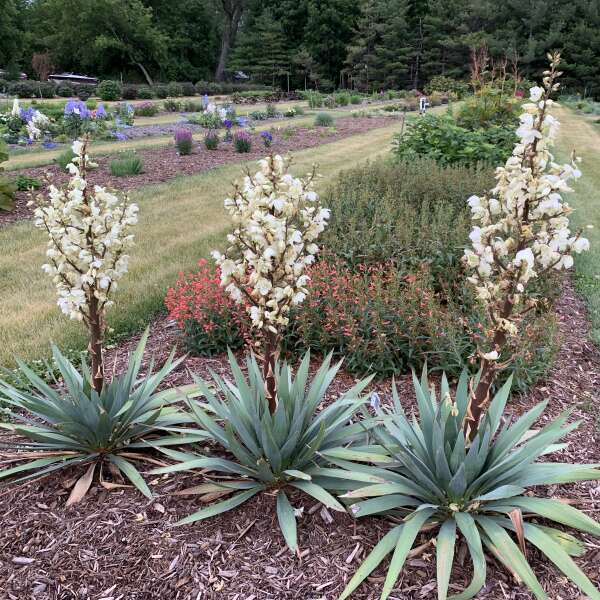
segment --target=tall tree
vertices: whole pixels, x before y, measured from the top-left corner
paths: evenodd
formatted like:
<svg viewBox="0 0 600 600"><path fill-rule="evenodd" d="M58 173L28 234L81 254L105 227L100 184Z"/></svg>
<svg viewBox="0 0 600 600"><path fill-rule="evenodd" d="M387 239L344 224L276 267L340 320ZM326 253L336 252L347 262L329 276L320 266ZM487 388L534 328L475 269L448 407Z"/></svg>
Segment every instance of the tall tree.
<svg viewBox="0 0 600 600"><path fill-rule="evenodd" d="M246 0L221 0L224 18L222 30L221 45L219 58L215 73L215 79L219 81L223 80L227 63L231 49L234 46L243 14L246 7Z"/></svg>
<svg viewBox="0 0 600 600"><path fill-rule="evenodd" d="M164 35L157 29L152 20L152 10L142 4L141 0L38 0L35 6L35 13L31 15L30 22L39 44L45 49L49 49L56 63L63 68L105 74L122 72L126 66L138 68L148 83L152 83L150 70L157 70L165 55L166 43Z"/></svg>
<svg viewBox="0 0 600 600"><path fill-rule="evenodd" d="M304 34L306 48L319 65L319 69L332 87L338 84L347 54L347 46L351 42L360 12L359 6L355 0L310 0L308 6L308 16Z"/></svg>
<svg viewBox="0 0 600 600"><path fill-rule="evenodd" d="M287 48L286 40L281 23L275 20L271 11L267 9L256 17L256 21L245 30L232 56L231 67L246 71L260 81L274 85L279 81L281 75L289 73L290 67L290 54Z"/></svg>
<svg viewBox="0 0 600 600"><path fill-rule="evenodd" d="M13 0L0 0L0 68L16 63L21 57L21 38L23 31L20 22L17 3Z"/></svg>

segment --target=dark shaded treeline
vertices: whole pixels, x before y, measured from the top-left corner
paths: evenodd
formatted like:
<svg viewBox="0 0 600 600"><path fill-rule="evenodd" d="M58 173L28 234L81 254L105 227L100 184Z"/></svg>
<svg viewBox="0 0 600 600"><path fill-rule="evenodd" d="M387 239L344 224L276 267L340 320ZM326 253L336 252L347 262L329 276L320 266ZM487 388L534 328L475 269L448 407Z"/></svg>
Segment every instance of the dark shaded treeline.
<svg viewBox="0 0 600 600"><path fill-rule="evenodd" d="M548 50L561 48L565 61L565 86L600 95L600 0L505 0L501 3L494 0L0 0L0 66L19 67L33 76L32 59L37 55L37 64L49 63L54 69L78 71L102 77L116 77L131 81L151 79L190 81L227 77L227 72L239 69L251 74L255 81L295 88L353 86L365 89L420 87L436 73L462 78L467 74L470 48L486 44L492 56L517 56L523 76L540 75Z"/></svg>

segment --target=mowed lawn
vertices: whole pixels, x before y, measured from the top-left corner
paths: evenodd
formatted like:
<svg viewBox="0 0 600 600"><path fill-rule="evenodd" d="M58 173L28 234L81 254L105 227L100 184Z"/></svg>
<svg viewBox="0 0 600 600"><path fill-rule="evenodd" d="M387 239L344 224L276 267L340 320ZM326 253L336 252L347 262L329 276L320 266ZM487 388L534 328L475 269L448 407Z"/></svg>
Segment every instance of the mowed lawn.
<svg viewBox="0 0 600 600"><path fill-rule="evenodd" d="M561 123L558 158L562 161L569 159L572 149L583 159L581 165L582 177L573 185L575 193L569 194L566 198L575 210L572 217L573 225L578 228L584 228L584 236L590 240L591 250L576 257L575 281L578 290L584 297L588 306L592 323L592 339L600 345L600 124L596 124L593 119L583 117L568 109L560 109L557 115Z"/></svg>
<svg viewBox="0 0 600 600"><path fill-rule="evenodd" d="M133 252L129 274L124 278L116 295L116 306L109 311L109 323L118 335L141 329L162 306L166 289L175 282L178 272L193 269L200 258L209 256L211 250L220 246L229 223L223 208L223 201L231 188L231 183L241 176L243 165L237 164L219 168L201 175L177 179L161 185L137 189L131 198L140 205L140 221L135 232L137 244ZM27 360L48 357L51 340L64 349L76 349L85 347L85 334L83 326L64 317L56 306L55 290L50 279L41 271L46 245L46 236L29 222L23 222L0 229L0 365L12 366L15 355ZM316 162L323 177L318 185L324 186L339 172L367 159L388 152L392 137L402 126L398 124L295 153L292 171L296 174L305 174Z"/></svg>

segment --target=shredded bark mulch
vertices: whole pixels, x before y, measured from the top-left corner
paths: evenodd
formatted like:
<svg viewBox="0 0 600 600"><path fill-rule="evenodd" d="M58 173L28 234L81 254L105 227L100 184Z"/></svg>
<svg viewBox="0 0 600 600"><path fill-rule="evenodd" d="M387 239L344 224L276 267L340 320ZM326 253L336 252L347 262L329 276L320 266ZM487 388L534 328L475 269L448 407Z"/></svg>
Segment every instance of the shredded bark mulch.
<svg viewBox="0 0 600 600"><path fill-rule="evenodd" d="M189 526L172 528L174 522L197 509L197 499L172 495L176 491L200 482L197 474L181 474L162 478L147 476L157 497L151 502L130 488L109 492L95 484L81 503L66 509L67 487L76 472L0 491L0 599L195 600L335 600L366 554L391 526L383 519L352 520L348 515L333 513L301 493L291 499L295 507L304 509L299 522L300 557L289 554L278 528L274 498L264 494L228 513ZM573 408L573 418L582 420L580 428L568 436L569 448L550 458L562 462L600 462L597 425L600 366L598 350L588 340L589 327L584 306L568 281L557 305L563 346L546 380L528 394L511 399L510 410L520 414L544 398L550 401L544 419L555 417L564 409ZM429 546L409 560L391 597L397 600L436 599L435 550ZM533 597L492 559L488 559L488 584L476 598L487 600L528 600ZM529 555L536 573L551 599L580 600L586 598L532 548ZM600 517L600 484L594 483L539 489L539 494L566 498L595 518ZM226 358L189 358L170 378L170 386L189 382L189 369L207 378L209 369L227 374ZM164 318L154 322L147 352L163 360L178 339L177 329ZM588 552L576 562L600 586L600 542L582 535L588 543ZM379 597L386 570L379 567L353 597L357 600L374 600ZM458 593L470 580L470 564L464 549L459 546L451 591ZM137 338L108 351L107 362L120 372ZM399 380L403 402L410 411L414 401L408 376ZM334 393L347 389L355 379L343 373L336 381ZM372 387L389 400L389 382L380 382ZM424 535L416 544L429 542Z"/></svg>
<svg viewBox="0 0 600 600"><path fill-rule="evenodd" d="M139 150L135 153L144 160L144 171L138 175L116 177L110 174L109 163L119 156L118 144L115 144L115 153L109 156L93 157L98 167L88 173L88 181L93 185L99 185L125 191L153 184L161 183L177 177L195 175L223 165L259 159L271 152L282 154L314 147L363 133L370 130L384 127L397 120L397 117L378 116L374 117L347 117L337 119L334 127L298 127L292 126L280 127L275 124L271 130L274 142L270 148L265 148L259 133L252 134L252 149L250 153L236 153L232 143L222 141L216 150L210 151L205 148L202 141L195 141L192 155L178 155L174 144L157 149L147 150ZM10 212L0 212L0 228L14 222L31 218L32 210L26 205L31 198L30 192L17 192L16 197L16 208ZM56 165L45 166L19 170L19 173L44 181L48 178L54 185L64 185L70 176Z"/></svg>

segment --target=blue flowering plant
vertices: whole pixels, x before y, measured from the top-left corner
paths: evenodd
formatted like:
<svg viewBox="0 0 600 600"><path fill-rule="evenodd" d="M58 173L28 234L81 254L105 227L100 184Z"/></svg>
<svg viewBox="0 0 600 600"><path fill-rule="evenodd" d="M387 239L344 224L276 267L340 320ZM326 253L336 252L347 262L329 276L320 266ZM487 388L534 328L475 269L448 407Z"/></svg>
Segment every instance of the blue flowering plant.
<svg viewBox="0 0 600 600"><path fill-rule="evenodd" d="M273 141L273 137L271 133L267 131L263 131L260 135L261 138L265 147L267 148L271 147Z"/></svg>
<svg viewBox="0 0 600 600"><path fill-rule="evenodd" d="M63 132L70 138L75 139L85 135L89 135L98 137L105 133L108 115L103 105L99 104L95 110L90 110L83 101L71 99L65 104L63 116Z"/></svg>

